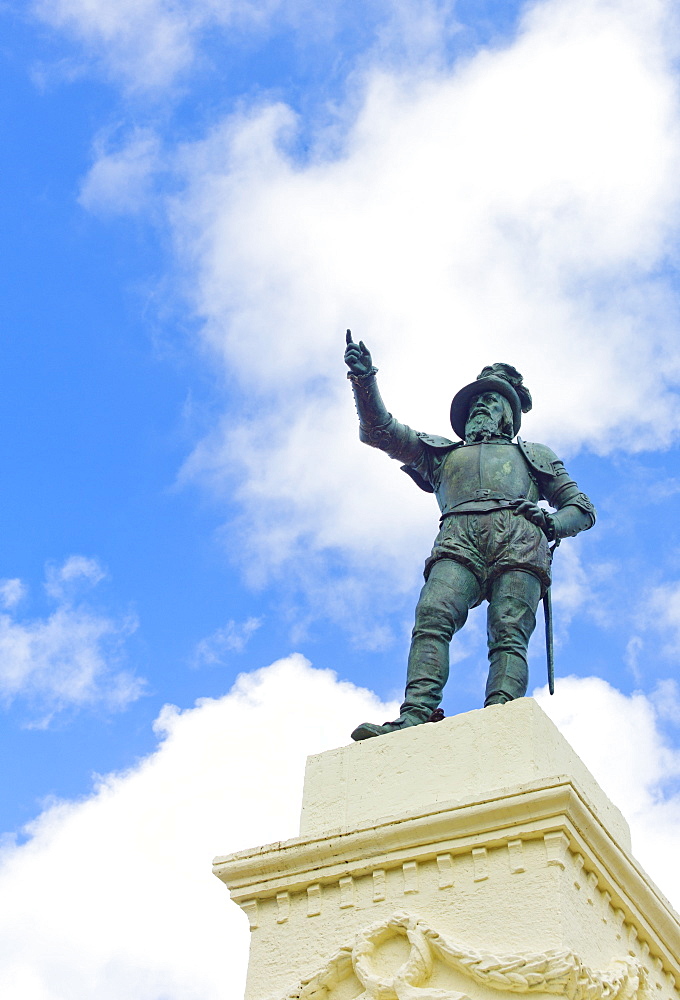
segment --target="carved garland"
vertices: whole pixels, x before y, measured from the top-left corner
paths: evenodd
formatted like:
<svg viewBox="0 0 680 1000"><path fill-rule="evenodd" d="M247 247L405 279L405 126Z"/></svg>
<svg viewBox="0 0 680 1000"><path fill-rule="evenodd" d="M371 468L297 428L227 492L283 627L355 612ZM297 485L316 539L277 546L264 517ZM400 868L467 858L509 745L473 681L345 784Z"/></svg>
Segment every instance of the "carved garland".
<svg viewBox="0 0 680 1000"><path fill-rule="evenodd" d="M353 971L364 990L356 1000L470 1000L463 993L426 987L436 958L480 984L497 990L521 993L546 993L564 996L571 1000L628 1000L646 996L646 987L643 970L635 961L623 960L615 963L615 967L607 972L595 972L587 968L573 952L553 950L529 955L496 957L490 954L457 947L421 920L406 913L395 913L388 919L373 924L358 933L353 945L340 948L321 971L304 980L279 1000L327 1000L330 991ZM377 949L386 941L397 935L405 935L411 946L409 957L393 976L378 975L374 970L372 959Z"/></svg>

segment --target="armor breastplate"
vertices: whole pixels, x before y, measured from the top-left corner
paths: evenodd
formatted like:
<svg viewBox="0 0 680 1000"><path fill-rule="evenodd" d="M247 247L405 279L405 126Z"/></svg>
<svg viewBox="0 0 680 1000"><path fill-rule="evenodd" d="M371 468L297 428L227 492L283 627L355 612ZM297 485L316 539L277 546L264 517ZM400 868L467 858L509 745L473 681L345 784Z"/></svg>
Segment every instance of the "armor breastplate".
<svg viewBox="0 0 680 1000"><path fill-rule="evenodd" d="M484 443L468 444L448 452L442 464L436 495L442 514L454 509L458 513L485 512L504 506L503 501L525 497L535 502L539 499L539 490L531 474L527 463L516 444Z"/></svg>

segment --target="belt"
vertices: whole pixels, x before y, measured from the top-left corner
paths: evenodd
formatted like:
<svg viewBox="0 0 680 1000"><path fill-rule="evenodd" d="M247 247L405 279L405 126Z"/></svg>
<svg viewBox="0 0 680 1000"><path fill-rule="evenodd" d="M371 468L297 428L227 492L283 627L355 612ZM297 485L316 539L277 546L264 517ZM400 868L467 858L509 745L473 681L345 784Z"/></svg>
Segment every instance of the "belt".
<svg viewBox="0 0 680 1000"><path fill-rule="evenodd" d="M499 502L501 507L508 507L513 506L526 499L524 496L510 496L495 492L488 489L478 489L473 493L460 499L454 504L449 505L443 512L440 519L440 522L449 516L458 512L458 508L472 502L478 502L495 501Z"/></svg>

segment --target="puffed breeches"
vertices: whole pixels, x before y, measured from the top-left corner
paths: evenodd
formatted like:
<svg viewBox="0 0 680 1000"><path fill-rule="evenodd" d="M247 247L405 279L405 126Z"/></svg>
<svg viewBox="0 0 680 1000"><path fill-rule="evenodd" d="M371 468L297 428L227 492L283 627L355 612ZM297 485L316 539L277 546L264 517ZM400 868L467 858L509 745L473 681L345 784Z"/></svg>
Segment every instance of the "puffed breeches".
<svg viewBox="0 0 680 1000"><path fill-rule="evenodd" d="M442 559L453 560L468 568L477 579L480 589L476 604L490 597L490 588L495 578L511 570L518 569L532 573L540 580L544 589L551 585L551 556L547 539L542 530L527 519L514 513L509 507L483 513L468 513L452 515L444 519L430 555L426 561L424 575L428 579L434 565Z"/></svg>

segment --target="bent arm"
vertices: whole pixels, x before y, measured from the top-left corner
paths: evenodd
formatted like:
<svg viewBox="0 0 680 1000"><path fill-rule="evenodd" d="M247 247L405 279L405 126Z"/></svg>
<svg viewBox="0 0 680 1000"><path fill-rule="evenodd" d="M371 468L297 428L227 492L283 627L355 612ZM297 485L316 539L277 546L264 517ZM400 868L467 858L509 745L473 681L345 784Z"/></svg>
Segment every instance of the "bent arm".
<svg viewBox="0 0 680 1000"><path fill-rule="evenodd" d="M400 423L386 410L376 380L377 368L372 368L368 373L360 375L348 372L347 377L351 382L360 423L360 441L384 451L391 457L407 465L415 464L422 455L423 446L415 431L406 425Z"/></svg>
<svg viewBox="0 0 680 1000"><path fill-rule="evenodd" d="M575 535L592 527L596 519L595 507L587 495L580 490L576 482L572 480L560 460L556 459L553 463L553 476L547 478L542 485L545 498L557 510L548 516L556 540Z"/></svg>

